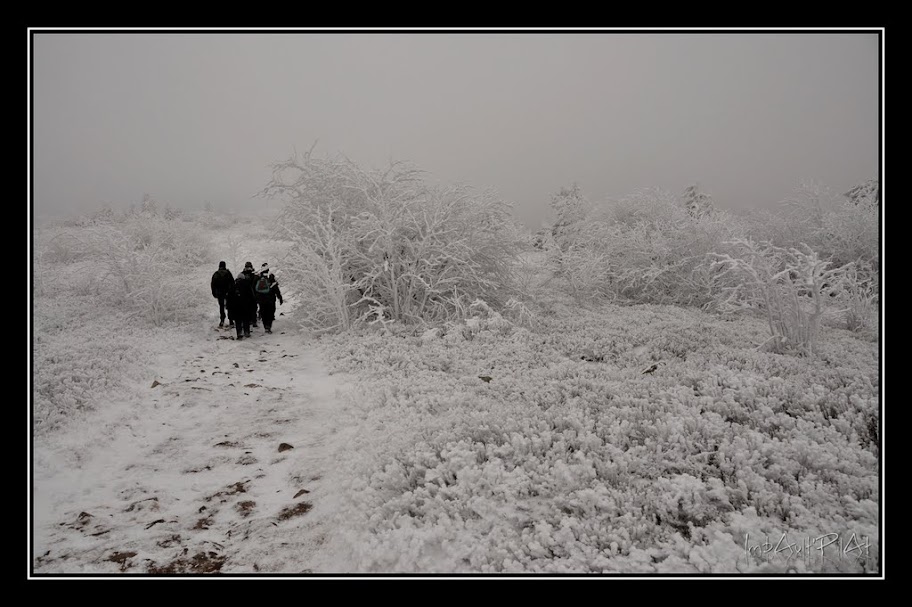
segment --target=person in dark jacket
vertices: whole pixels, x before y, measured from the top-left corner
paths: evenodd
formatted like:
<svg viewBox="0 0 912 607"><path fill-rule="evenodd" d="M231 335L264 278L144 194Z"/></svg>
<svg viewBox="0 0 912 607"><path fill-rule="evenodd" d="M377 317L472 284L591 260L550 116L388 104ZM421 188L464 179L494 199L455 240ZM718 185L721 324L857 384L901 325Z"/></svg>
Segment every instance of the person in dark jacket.
<svg viewBox="0 0 912 607"><path fill-rule="evenodd" d="M248 261L245 265L243 272L249 280L250 289L252 294L258 276L254 269L252 263ZM250 323L253 328L258 326L257 322L258 310L257 311L258 303L255 297L254 298L251 311Z"/></svg>
<svg viewBox="0 0 912 607"><path fill-rule="evenodd" d="M275 317L275 311L276 307L275 302L277 297L281 306L284 302L275 276L269 272L268 264L264 263L261 267L259 277L256 282L254 288L266 334L272 334L271 328Z"/></svg>
<svg viewBox="0 0 912 607"><path fill-rule="evenodd" d="M234 321L236 328L238 340L251 337L250 328L250 322L251 316L255 307L255 299L251 281L248 273L241 272L235 280L234 285L229 294L228 303L228 313L230 318Z"/></svg>
<svg viewBox="0 0 912 607"><path fill-rule="evenodd" d="M228 317L231 323L231 326L235 326L238 340L242 339L244 327L243 321L247 313L239 296L239 288L233 284L226 298L226 305ZM242 274L239 274L235 282L241 280Z"/></svg>
<svg viewBox="0 0 912 607"><path fill-rule="evenodd" d="M218 299L219 305L220 320L219 327L223 327L226 316L226 299L230 291L234 286L234 278L231 273L226 267L226 261L220 261L218 270L213 274L211 282L211 289L213 297ZM232 321L229 326L234 326Z"/></svg>

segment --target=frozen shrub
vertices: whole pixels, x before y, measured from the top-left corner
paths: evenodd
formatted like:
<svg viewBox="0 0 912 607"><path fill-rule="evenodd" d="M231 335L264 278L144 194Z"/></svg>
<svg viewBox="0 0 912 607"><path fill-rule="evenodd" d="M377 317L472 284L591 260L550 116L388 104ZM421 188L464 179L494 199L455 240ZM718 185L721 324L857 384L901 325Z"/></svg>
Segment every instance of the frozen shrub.
<svg viewBox="0 0 912 607"><path fill-rule="evenodd" d="M794 248L803 243L811 247L824 259L837 266L860 260L876 266L879 259L879 205L870 203L864 196L876 196L876 190L869 191L870 186L851 190L842 199L823 185L812 181L803 181L781 204L778 212L760 211L752 215L750 233L751 238L756 241L767 241L782 248Z"/></svg>
<svg viewBox="0 0 912 607"><path fill-rule="evenodd" d="M823 260L805 244L799 249L784 249L768 243L755 243L749 240L738 240L731 243L736 249L734 255L719 255L713 266L721 271L713 278L726 284L719 289L719 309L754 308L765 313L772 336L768 342L775 351L796 350L812 356L816 350L821 317L831 297L839 293L846 280L848 266L829 269L830 263Z"/></svg>
<svg viewBox="0 0 912 607"><path fill-rule="evenodd" d="M566 250L562 251L560 255L561 273L569 285L572 293L579 300L604 297L609 294L617 294L611 289L612 281L612 260L609 253L589 246L587 242L577 242L567 246Z"/></svg>
<svg viewBox="0 0 912 607"><path fill-rule="evenodd" d="M383 171L367 171L344 158L318 159L308 153L274 165L273 178L261 194L281 198L287 202L278 223L285 235L294 242L294 251L288 262L294 280L305 280L309 275L319 280L301 284L313 312L308 324L326 329L346 329L355 320L414 322L455 318L475 299L481 297L500 306L506 301L514 259L518 250L517 233L506 204L490 193L476 193L464 186L432 187L421 181L421 172L396 162Z"/></svg>
<svg viewBox="0 0 912 607"><path fill-rule="evenodd" d="M521 326L533 326L535 322L535 315L524 302L511 298L505 303L503 313L512 323Z"/></svg>
<svg viewBox="0 0 912 607"><path fill-rule="evenodd" d="M345 255L351 246L344 231L335 229L340 213L334 202L314 210L306 223L295 217L287 217L280 224L280 230L295 243L285 260L285 270L290 283L302 285L301 296L303 300L298 313L304 325L313 330L324 331L348 330L355 319L352 305L359 300L359 291L348 271L348 265Z"/></svg>
<svg viewBox="0 0 912 607"><path fill-rule="evenodd" d="M538 251L526 251L518 256L513 269L513 287L516 293L515 299L526 301L538 300L545 294L545 290L555 277L554 271L548 267L547 258L547 253Z"/></svg>
<svg viewBox="0 0 912 607"><path fill-rule="evenodd" d="M842 265L860 260L868 264L868 274L875 272L880 257L879 246L879 215L877 206L856 204L847 201L824 215L820 227L815 235L821 254L835 265Z"/></svg>
<svg viewBox="0 0 912 607"><path fill-rule="evenodd" d="M856 332L875 328L877 324L877 305L879 301L879 272L870 264L861 260L847 266L846 279L843 284L843 288L835 293L836 303L840 306L845 318L846 328Z"/></svg>
<svg viewBox="0 0 912 607"><path fill-rule="evenodd" d="M95 262L84 278L85 283L97 285L97 291L106 302L127 306L136 316L159 326L167 322L181 319L186 310L205 299L205 289L185 289L182 277L208 260L208 248L191 227L149 214L139 214L119 224L102 227L87 227L78 237L82 251Z"/></svg>
<svg viewBox="0 0 912 607"><path fill-rule="evenodd" d="M701 211L692 213L667 192L653 189L640 191L630 196L609 202L595 209L572 235L565 238L559 261L560 272L578 299L610 297L644 303L668 303L699 306L708 305L712 300L712 281L709 255L723 250L724 242L740 234L742 229L738 221L729 214L706 207Z"/></svg>
<svg viewBox="0 0 912 607"><path fill-rule="evenodd" d="M88 253L87 249L77 236L72 232L68 230L66 231L59 231L54 235L45 243L37 243L37 247L40 251L39 256L42 262L49 264L70 264L84 259Z"/></svg>

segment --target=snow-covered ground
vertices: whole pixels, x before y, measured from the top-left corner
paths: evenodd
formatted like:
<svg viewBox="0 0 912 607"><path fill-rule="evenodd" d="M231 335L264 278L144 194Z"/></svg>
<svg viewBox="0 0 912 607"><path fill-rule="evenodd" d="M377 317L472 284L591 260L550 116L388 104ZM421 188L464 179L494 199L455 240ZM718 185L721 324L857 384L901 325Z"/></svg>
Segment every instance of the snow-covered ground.
<svg viewBox="0 0 912 607"><path fill-rule="evenodd" d="M376 572L699 573L870 572L878 570L878 344L837 328L827 333L820 358L810 359L757 351L768 330L762 320L746 318L731 323L701 312L666 306L603 306L591 309L557 306L531 331L506 324L496 316L430 331L395 329L323 340L334 369L357 376L362 424L357 433L357 450L345 453L344 543L351 570Z"/></svg>
<svg viewBox="0 0 912 607"><path fill-rule="evenodd" d="M501 316L483 311L467 322L438 327L367 327L342 335L314 338L294 325L295 286L282 283L285 304L278 309L273 333L238 342L217 328L217 302L208 296L208 280L221 258L234 270L246 261L271 263L281 284L284 246L261 221L240 220L201 230L198 237L210 243L210 263L186 268L179 278L199 287L178 321L151 326L110 305L91 284L92 262L78 257L36 266L35 308L34 569L37 573L561 572L568 573L870 572L878 569L879 364L876 337L828 327L817 359L757 351L769 331L759 319L726 320L701 312L666 306L576 305L531 268L527 287L553 298L538 299L536 324L522 328L523 314ZM817 562L749 552L763 539L799 541L835 534L870 542L867 549Z"/></svg>
<svg viewBox="0 0 912 607"><path fill-rule="evenodd" d="M102 409L88 417L73 444L37 445L35 484L35 546L38 572L174 571L299 572L309 570L325 534L322 512L334 508L325 502L326 477L333 463L332 453L344 438L335 422L342 405L336 393L343 387L337 378L330 378L298 331L277 320L274 334L266 336L261 326L250 341L233 342L224 332L205 341L184 339L173 344L173 351L157 360L157 386L145 385L145 395Z"/></svg>
<svg viewBox="0 0 912 607"><path fill-rule="evenodd" d="M36 572L304 572L313 568L327 532L327 515L336 509L332 496L333 452L346 445L344 377L330 377L312 348L312 340L290 321L296 302L294 291L286 286L284 305L278 307L272 335L266 335L261 323L250 340L233 341L234 330L217 330L218 306L213 298L201 319L175 328L138 329L116 314L89 326L83 316L75 333L82 333L83 352L100 375L120 376L114 381L87 386L81 393L91 402L53 429L37 434L34 444L34 563ZM243 260L270 260L280 270L281 243L248 238ZM194 278L204 291L214 267L194 269ZM62 346L56 357L61 367L77 365ZM132 351L142 362L120 361L118 350ZM238 226L233 231L242 234L250 228ZM68 307L61 315L80 313ZM104 357L104 347L116 355Z"/></svg>

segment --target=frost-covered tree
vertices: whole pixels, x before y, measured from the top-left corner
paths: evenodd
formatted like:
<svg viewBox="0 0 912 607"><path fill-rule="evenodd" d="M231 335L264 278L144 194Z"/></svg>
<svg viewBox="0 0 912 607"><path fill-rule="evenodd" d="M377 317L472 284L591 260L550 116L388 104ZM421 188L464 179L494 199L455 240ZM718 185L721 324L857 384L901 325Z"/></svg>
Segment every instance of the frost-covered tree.
<svg viewBox="0 0 912 607"><path fill-rule="evenodd" d="M568 187L563 187L556 194L552 195L550 205L555 214L556 219L551 229L552 236L559 247L562 251L567 250L576 235L578 235L584 224L584 220L592 210L592 206L586 198L577 184L573 183Z"/></svg>

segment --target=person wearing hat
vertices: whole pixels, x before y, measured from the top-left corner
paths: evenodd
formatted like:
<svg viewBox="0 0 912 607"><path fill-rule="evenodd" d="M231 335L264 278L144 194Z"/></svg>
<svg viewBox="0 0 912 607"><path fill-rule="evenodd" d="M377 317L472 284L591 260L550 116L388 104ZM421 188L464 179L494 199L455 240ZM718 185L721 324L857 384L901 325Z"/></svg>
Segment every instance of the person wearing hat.
<svg viewBox="0 0 912 607"><path fill-rule="evenodd" d="M255 284L254 289L259 306L264 327L267 334L272 334L271 328L275 317L275 302L277 297L281 306L284 302L277 282L274 275L270 273L269 267L267 263L263 263L260 270L259 276Z"/></svg>
<svg viewBox="0 0 912 607"><path fill-rule="evenodd" d="M211 288L213 297L218 299L219 305L220 320L219 327L224 327L224 323L226 318L226 301L229 291L234 287L234 278L229 270L227 269L225 261L220 261L218 270L213 274L211 282ZM233 325L232 321L229 326Z"/></svg>
<svg viewBox="0 0 912 607"><path fill-rule="evenodd" d="M258 276L254 269L253 265L249 260L245 265L243 272L249 280L249 287L252 294L255 283ZM254 293L254 296L252 306L250 313L250 325L254 328L258 326L257 321L258 312L257 307L257 301Z"/></svg>

